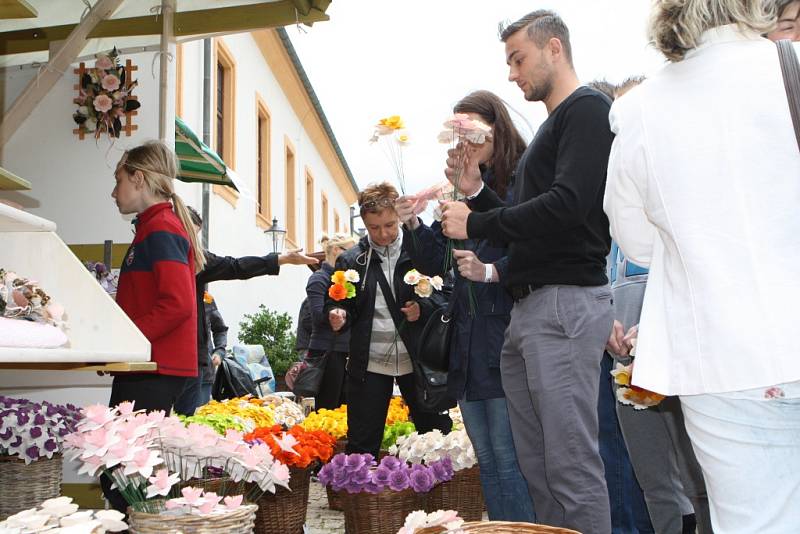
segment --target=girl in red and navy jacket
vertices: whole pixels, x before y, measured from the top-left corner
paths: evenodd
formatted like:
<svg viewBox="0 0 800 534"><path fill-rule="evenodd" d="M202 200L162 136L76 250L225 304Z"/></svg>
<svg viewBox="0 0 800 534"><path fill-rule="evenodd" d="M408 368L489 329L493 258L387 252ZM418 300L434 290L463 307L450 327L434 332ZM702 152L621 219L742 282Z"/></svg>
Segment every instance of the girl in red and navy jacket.
<svg viewBox="0 0 800 534"><path fill-rule="evenodd" d="M173 183L177 170L175 154L162 142L149 142L126 152L118 163L115 174L116 186L111 194L122 214L136 213L135 226L136 235L123 261L118 284L117 302L151 343L151 359L158 365L155 373L132 373L115 376L109 405L114 406L123 401L135 401L135 408L169 412L188 378L197 376L197 311L195 299L195 274L203 268L204 260L203 249L198 244L186 206L174 191Z"/></svg>

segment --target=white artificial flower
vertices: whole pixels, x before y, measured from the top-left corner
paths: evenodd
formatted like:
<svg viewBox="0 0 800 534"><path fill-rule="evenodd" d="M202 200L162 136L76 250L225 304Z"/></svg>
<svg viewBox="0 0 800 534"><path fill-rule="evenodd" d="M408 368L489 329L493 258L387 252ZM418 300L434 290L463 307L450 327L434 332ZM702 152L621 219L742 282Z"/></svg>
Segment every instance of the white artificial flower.
<svg viewBox="0 0 800 534"><path fill-rule="evenodd" d="M353 269L349 269L345 271L344 275L346 280L352 283L358 283L360 280L360 276L358 272Z"/></svg>
<svg viewBox="0 0 800 534"><path fill-rule="evenodd" d="M441 291L443 286L443 279L439 276L437 275L430 278L430 282L434 289L438 291Z"/></svg>
<svg viewBox="0 0 800 534"><path fill-rule="evenodd" d="M422 279L422 275L415 269L411 269L413 270L408 271L404 277L404 282L409 285L415 285Z"/></svg>

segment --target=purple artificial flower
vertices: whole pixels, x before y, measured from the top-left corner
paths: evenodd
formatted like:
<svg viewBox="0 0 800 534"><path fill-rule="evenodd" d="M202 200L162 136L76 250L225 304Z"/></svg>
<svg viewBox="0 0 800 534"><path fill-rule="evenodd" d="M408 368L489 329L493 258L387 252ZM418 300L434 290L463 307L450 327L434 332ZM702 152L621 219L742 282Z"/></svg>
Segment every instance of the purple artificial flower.
<svg viewBox="0 0 800 534"><path fill-rule="evenodd" d="M32 446L27 449L26 450L26 455L30 458L34 460L38 459L40 457L40 453L39 448L35 446Z"/></svg>
<svg viewBox="0 0 800 534"><path fill-rule="evenodd" d="M63 437L69 433L70 433L70 429L66 428L60 428L58 431L58 435L59 437Z"/></svg>
<svg viewBox="0 0 800 534"><path fill-rule="evenodd" d="M40 413L37 413L34 417L34 421L33 421L35 425L44 425L46 422L45 416Z"/></svg>
<svg viewBox="0 0 800 534"><path fill-rule="evenodd" d="M361 493L363 489L363 485L352 482L345 484L342 488L348 493L353 494L357 493Z"/></svg>
<svg viewBox="0 0 800 534"><path fill-rule="evenodd" d="M369 465L363 455L359 454L351 454L346 456L346 467L350 470L354 471L360 469L365 465Z"/></svg>
<svg viewBox="0 0 800 534"><path fill-rule="evenodd" d="M384 487L388 485L390 477L392 471L388 468L383 463L372 472L372 480L374 484Z"/></svg>
<svg viewBox="0 0 800 534"><path fill-rule="evenodd" d="M384 486L377 485L371 482L364 485L363 490L364 491L368 493L375 494L379 493L384 490Z"/></svg>
<svg viewBox="0 0 800 534"><path fill-rule="evenodd" d="M412 469L409 479L409 484L414 491L418 493L427 493L432 489L435 483L434 477L430 473L429 469L422 467L422 469Z"/></svg>
<svg viewBox="0 0 800 534"><path fill-rule="evenodd" d="M336 469L333 473L333 484L335 485L342 486L346 484L350 481L350 473L345 469Z"/></svg>
<svg viewBox="0 0 800 534"><path fill-rule="evenodd" d="M409 478L406 469L397 469L399 470L392 471L390 476L389 487L394 491L401 491L407 489L409 486Z"/></svg>
<svg viewBox="0 0 800 534"><path fill-rule="evenodd" d="M351 481L355 484L362 485L369 483L372 479L371 477L370 468L366 466L356 471L351 474Z"/></svg>
<svg viewBox="0 0 800 534"><path fill-rule="evenodd" d="M26 425L29 421L30 419L26 412L22 411L21 411L17 413L17 422L18 426L22 426Z"/></svg>
<svg viewBox="0 0 800 534"><path fill-rule="evenodd" d="M54 452L57 450L58 446L57 442L53 439L49 439L45 442L44 447L45 449L50 452Z"/></svg>
<svg viewBox="0 0 800 534"><path fill-rule="evenodd" d="M328 463L322 467L318 474L318 478L319 482L325 486L330 485L333 479L333 474L335 467L332 463Z"/></svg>
<svg viewBox="0 0 800 534"><path fill-rule="evenodd" d="M390 455L384 457L381 461L380 465L392 471L398 469L403 464L397 457Z"/></svg>
<svg viewBox="0 0 800 534"><path fill-rule="evenodd" d="M52 417L57 414L59 413L58 409L48 403L46 407L46 413L47 417Z"/></svg>
<svg viewBox="0 0 800 534"><path fill-rule="evenodd" d="M375 463L375 457L368 453L366 453L361 455L364 460L365 464L368 466L373 466Z"/></svg>
<svg viewBox="0 0 800 534"><path fill-rule="evenodd" d="M22 443L22 439L21 436L15 436L15 440L9 444L10 449L11 448L15 448L19 447Z"/></svg>
<svg viewBox="0 0 800 534"><path fill-rule="evenodd" d="M437 481L442 482L451 480L453 476L452 465L448 458L448 462L440 461L432 462L429 467L433 475Z"/></svg>
<svg viewBox="0 0 800 534"><path fill-rule="evenodd" d="M12 428L9 426L4 433L0 433L0 440L6 441L7 440L11 439L12 435Z"/></svg>
<svg viewBox="0 0 800 534"><path fill-rule="evenodd" d="M332 464L338 468L344 468L346 464L347 459L347 455L344 454L344 453L340 453L335 455L331 461L331 465Z"/></svg>
<svg viewBox="0 0 800 534"><path fill-rule="evenodd" d="M29 432L31 438L36 439L37 439L42 436L43 433L41 428L39 427L32 427Z"/></svg>

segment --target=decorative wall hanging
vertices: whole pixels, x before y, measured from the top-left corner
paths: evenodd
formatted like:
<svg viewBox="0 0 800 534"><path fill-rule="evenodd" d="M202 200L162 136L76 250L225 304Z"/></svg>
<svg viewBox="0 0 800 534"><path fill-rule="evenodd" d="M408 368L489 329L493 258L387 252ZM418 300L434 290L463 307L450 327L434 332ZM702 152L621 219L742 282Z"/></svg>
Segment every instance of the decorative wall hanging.
<svg viewBox="0 0 800 534"><path fill-rule="evenodd" d="M138 82L132 79L132 72L138 69L127 59L124 66L120 62L119 55L115 47L110 53L97 55L94 68L87 68L82 61L74 71L78 76L78 84L74 85L79 95L73 100L79 107L72 116L78 127L72 131L81 139L90 134L97 140L104 133L113 139L119 137L123 131L128 137L137 129L132 120L140 106L137 97L131 94Z"/></svg>

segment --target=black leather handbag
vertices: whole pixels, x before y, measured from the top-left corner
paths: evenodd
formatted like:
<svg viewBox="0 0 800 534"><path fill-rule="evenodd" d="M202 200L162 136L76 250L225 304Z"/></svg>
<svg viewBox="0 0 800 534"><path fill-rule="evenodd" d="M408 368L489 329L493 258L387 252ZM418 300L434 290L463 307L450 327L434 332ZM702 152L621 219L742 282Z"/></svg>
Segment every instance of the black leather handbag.
<svg viewBox="0 0 800 534"><path fill-rule="evenodd" d="M292 386L292 391L295 395L303 397L316 397L319 392L325 372L327 364L329 351L327 351L316 354L308 351L301 365L299 372L296 377Z"/></svg>
<svg viewBox="0 0 800 534"><path fill-rule="evenodd" d="M447 372L449 368L450 347L454 326L452 319L453 307L456 299L455 291L448 304L439 308L432 313L424 327L419 340L417 354L419 361L433 371Z"/></svg>
<svg viewBox="0 0 800 534"><path fill-rule="evenodd" d="M218 368L212 390L212 396L214 400L221 401L246 395L259 396L256 384L252 378L247 367L243 365L232 356L226 356L221 359L221 363Z"/></svg>

